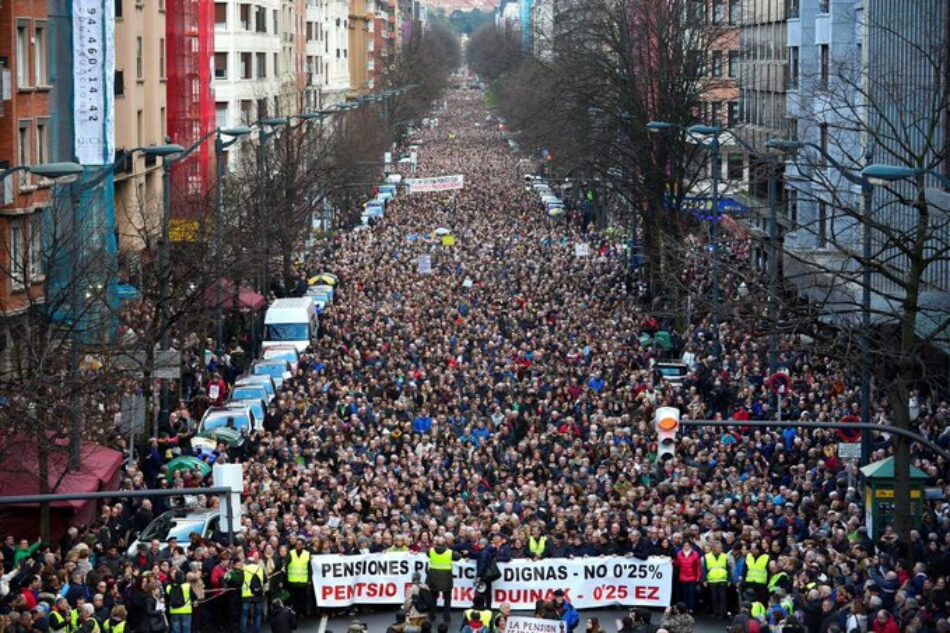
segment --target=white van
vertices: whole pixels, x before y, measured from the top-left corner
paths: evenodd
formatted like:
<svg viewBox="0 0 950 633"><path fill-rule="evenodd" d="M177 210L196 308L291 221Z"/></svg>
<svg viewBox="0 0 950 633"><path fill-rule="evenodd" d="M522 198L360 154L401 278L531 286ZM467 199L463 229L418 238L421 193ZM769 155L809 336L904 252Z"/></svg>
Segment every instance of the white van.
<svg viewBox="0 0 950 633"><path fill-rule="evenodd" d="M312 300L308 297L279 299L273 302L265 313L263 346L282 344L292 344L301 352L305 351L311 343L316 342L318 331L318 317Z"/></svg>

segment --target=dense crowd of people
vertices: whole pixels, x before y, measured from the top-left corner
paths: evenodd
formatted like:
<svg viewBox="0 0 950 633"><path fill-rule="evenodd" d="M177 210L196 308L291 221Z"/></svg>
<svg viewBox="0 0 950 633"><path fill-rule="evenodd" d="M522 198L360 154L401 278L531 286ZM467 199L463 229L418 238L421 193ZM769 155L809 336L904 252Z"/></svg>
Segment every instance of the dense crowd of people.
<svg viewBox="0 0 950 633"><path fill-rule="evenodd" d="M130 554L125 549L169 505L165 498L127 500L104 505L95 524L72 527L60 544L7 540L0 551L6 575L0 581L0 633L38 631L257 631L265 614L274 633L292 630L296 616L307 617L317 608L300 562L310 555L394 551L429 552L438 542L465 557L496 561L601 555L668 556L675 562L674 605L661 619L668 633L691 631L696 614L731 619L737 632L758 630L858 633L941 632L950 630L950 519L945 505L927 501L920 528L904 543L890 528L873 540L866 529L863 495L852 467L836 455L836 435L787 427L763 430L709 428L682 433L675 458L658 462L652 415L658 406L675 406L694 418L771 418L775 409L764 343L735 319L699 319L677 335L672 355L687 362L689 373L681 385L664 380L654 365L663 354L640 337L667 328L637 271L631 272L621 245L568 218L550 219L522 181L523 168L475 91L451 91L437 127L418 130L419 176L464 174L464 191L398 196L370 229L337 234L328 246L308 255L301 276L329 269L339 277L335 299L322 316L320 341L302 356L296 375L285 381L262 424L238 451L220 445L215 460L245 464L245 511L237 544L195 534L186 542L144 542ZM834 420L856 412L859 400L854 368L790 335L781 341L780 361L792 378L782 409L786 420ZM238 375L229 355L196 372L195 386L139 463L124 472L124 489L199 486L203 477L186 471L167 478L166 463L175 455L189 452L209 383ZM950 406L921 395L920 432L946 444ZM922 451L913 460L944 493L943 464ZM700 291L709 283L702 257L682 277ZM415 624L433 628L408 602L398 633ZM642 613L622 618L622 632L646 630ZM432 274L419 274L418 258L431 254ZM739 278L726 275L723 293L737 294ZM457 239L445 247L435 229L445 227ZM563 614L553 598L537 615ZM877 437L876 458L888 454L887 442ZM588 256L576 256L578 241L592 245ZM214 508L218 500L198 498L198 505Z"/></svg>

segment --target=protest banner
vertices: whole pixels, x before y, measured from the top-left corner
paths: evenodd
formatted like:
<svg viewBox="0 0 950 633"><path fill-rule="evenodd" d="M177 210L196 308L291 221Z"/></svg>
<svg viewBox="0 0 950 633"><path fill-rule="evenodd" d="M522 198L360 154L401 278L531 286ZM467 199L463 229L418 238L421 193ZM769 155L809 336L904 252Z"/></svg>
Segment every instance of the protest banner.
<svg viewBox="0 0 950 633"><path fill-rule="evenodd" d="M421 254L418 258L417 269L419 274L427 275L432 274L432 267L431 256L427 254Z"/></svg>
<svg viewBox="0 0 950 633"><path fill-rule="evenodd" d="M534 618L518 616L512 616L508 619L504 633L566 633L566 625L563 621Z"/></svg>
<svg viewBox="0 0 950 633"><path fill-rule="evenodd" d="M646 561L622 557L597 557L576 559L519 560L498 564L502 576L492 586L492 604L511 603L513 610L532 610L537 600L551 600L554 590L561 589L576 608L600 608L613 605L662 607L670 605L672 572L669 558L652 558ZM426 573L427 557L423 554L395 553L351 555L321 555L312 557L313 584L318 607L346 607L355 604L401 604L414 572ZM459 607L471 607L476 581L474 561L463 560L453 564L454 582L452 604Z"/></svg>
<svg viewBox="0 0 950 633"><path fill-rule="evenodd" d="M409 179L404 180L404 184L408 187L409 194L460 190L464 188L464 175L450 175L437 177Z"/></svg>

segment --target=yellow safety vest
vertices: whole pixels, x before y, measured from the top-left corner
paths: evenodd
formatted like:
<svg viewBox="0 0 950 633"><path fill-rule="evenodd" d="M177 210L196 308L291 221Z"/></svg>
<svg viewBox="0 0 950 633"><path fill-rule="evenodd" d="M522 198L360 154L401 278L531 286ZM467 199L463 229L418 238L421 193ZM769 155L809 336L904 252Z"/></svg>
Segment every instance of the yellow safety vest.
<svg viewBox="0 0 950 633"><path fill-rule="evenodd" d="M773 577L769 579L768 585L768 589L769 593L773 593L781 588L777 586L778 582L788 577L784 572L777 572Z"/></svg>
<svg viewBox="0 0 950 633"><path fill-rule="evenodd" d="M429 567L431 570L444 571L452 571L453 551L448 549L441 553L435 552L437 551L433 548L428 551Z"/></svg>
<svg viewBox="0 0 950 633"><path fill-rule="evenodd" d="M705 559L707 571L706 579L709 584L718 584L726 582L728 578L728 561L726 553L720 553L717 559L714 553L710 552L705 555Z"/></svg>
<svg viewBox="0 0 950 633"><path fill-rule="evenodd" d="M59 611L53 610L50 614L49 618L50 622L50 629L53 631L65 631L69 630L66 617L62 615Z"/></svg>
<svg viewBox="0 0 950 633"><path fill-rule="evenodd" d="M478 618L486 629L491 627L492 623L492 611L488 610L476 611L471 609L464 611L464 623L470 622L476 613Z"/></svg>
<svg viewBox="0 0 950 633"><path fill-rule="evenodd" d="M71 609L70 614L70 630L74 631L78 630L79 626L79 614L78 609Z"/></svg>
<svg viewBox="0 0 950 633"><path fill-rule="evenodd" d="M253 564L246 564L243 571L244 578L242 586L242 598L253 598L254 596L250 587L251 580L253 576L257 576L260 580L262 587L264 582L264 575L263 570L259 565Z"/></svg>
<svg viewBox="0 0 950 633"><path fill-rule="evenodd" d="M85 622L84 622L77 626L77 631L81 630L85 632L87 631L86 626L86 622L92 622L92 626L91 630L88 630L88 633L100 633L100 627L98 622L93 616Z"/></svg>
<svg viewBox="0 0 950 633"><path fill-rule="evenodd" d="M536 540L533 536L529 538L529 550L532 555L539 557L543 556L547 541L547 536L543 536Z"/></svg>
<svg viewBox="0 0 950 633"><path fill-rule="evenodd" d="M757 619L764 620L766 614L766 610L764 605L757 601L752 603L750 612L753 617Z"/></svg>
<svg viewBox="0 0 950 633"><path fill-rule="evenodd" d="M290 554L290 559L287 568L287 580L289 584L300 585L306 585L309 579L309 571L310 555L309 551L303 550L299 555L295 549Z"/></svg>
<svg viewBox="0 0 950 633"><path fill-rule="evenodd" d="M762 554L756 559L751 553L747 555L746 561L747 569L746 582L750 584L766 585L768 578L768 570L769 556L766 554Z"/></svg>
<svg viewBox="0 0 950 633"><path fill-rule="evenodd" d="M102 629L108 633L124 633L125 629L125 621L120 621L114 624L110 617L103 625Z"/></svg>
<svg viewBox="0 0 950 633"><path fill-rule="evenodd" d="M182 607L173 608L169 604L168 615L188 615L192 614L192 609L191 590L190 583L181 583L182 591L185 603ZM169 585L166 589L166 595L170 597L170 595L173 585Z"/></svg>

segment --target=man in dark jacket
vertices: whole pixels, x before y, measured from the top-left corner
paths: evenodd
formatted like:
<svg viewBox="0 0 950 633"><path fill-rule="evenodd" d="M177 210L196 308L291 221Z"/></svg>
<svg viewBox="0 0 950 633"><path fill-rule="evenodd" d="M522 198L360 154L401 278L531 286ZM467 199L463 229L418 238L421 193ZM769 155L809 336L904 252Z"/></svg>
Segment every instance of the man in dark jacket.
<svg viewBox="0 0 950 633"><path fill-rule="evenodd" d="M290 633L297 628L296 614L291 608L284 606L281 600L275 599L272 603L272 608L270 618L270 626L272 633Z"/></svg>

